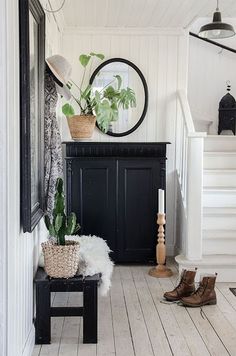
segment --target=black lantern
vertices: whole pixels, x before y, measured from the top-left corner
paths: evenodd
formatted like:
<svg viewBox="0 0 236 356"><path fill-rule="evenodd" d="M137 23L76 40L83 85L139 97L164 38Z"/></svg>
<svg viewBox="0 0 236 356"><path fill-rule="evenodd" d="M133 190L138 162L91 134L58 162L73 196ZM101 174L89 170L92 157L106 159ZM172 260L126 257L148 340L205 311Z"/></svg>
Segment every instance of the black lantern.
<svg viewBox="0 0 236 356"><path fill-rule="evenodd" d="M219 104L219 119L218 132L219 136L220 134L223 130L231 130L235 136L235 132L236 112L236 102L234 97L229 93L231 89L231 87L229 83L227 85L227 89L228 93L222 98Z"/></svg>

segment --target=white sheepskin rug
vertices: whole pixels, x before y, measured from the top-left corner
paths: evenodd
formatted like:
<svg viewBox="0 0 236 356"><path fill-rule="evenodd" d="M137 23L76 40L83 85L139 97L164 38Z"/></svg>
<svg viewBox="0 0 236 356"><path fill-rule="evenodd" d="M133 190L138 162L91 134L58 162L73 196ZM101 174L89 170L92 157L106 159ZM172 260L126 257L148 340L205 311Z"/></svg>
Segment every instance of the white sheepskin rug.
<svg viewBox="0 0 236 356"><path fill-rule="evenodd" d="M84 276L91 276L98 273L101 273L101 283L99 289L100 295L105 296L108 292L111 286L111 280L113 269L113 263L108 255L111 251L106 242L106 241L99 237L95 236L87 236L83 235L81 236L66 236L65 238L69 240L73 240L78 241L80 245L80 249L78 273Z"/></svg>

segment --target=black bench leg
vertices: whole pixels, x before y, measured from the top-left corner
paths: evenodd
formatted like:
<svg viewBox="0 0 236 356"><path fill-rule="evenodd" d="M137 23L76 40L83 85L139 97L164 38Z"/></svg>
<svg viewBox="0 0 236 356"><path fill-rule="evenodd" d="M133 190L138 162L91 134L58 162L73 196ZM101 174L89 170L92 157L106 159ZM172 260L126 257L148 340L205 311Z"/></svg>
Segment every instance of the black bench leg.
<svg viewBox="0 0 236 356"><path fill-rule="evenodd" d="M49 283L42 283L40 284L36 284L36 309L35 332L35 344L50 344L51 340L51 330L50 307L50 288Z"/></svg>
<svg viewBox="0 0 236 356"><path fill-rule="evenodd" d="M83 343L97 343L97 283L92 283L88 281L85 281L83 293Z"/></svg>

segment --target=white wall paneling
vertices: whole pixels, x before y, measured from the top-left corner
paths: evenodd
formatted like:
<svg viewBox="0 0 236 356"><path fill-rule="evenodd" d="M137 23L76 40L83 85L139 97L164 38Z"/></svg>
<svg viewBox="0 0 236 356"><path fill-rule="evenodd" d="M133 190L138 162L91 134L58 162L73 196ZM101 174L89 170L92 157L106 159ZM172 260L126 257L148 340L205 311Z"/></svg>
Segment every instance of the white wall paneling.
<svg viewBox="0 0 236 356"><path fill-rule="evenodd" d="M0 234L1 238L0 259L0 331L0 355L5 355L7 346L6 339L7 335L6 330L7 312L6 314L7 304L7 282L6 259L6 253L7 217L6 211L7 201L7 149L6 134L5 136L7 125L7 92L5 88L7 81L6 73L7 69L7 58L6 49L7 43L6 22L6 18L4 15L0 24L0 76L1 80L0 91L0 105L1 109L0 128L0 159L1 163L0 178L0 200L2 208L0 211ZM7 0L0 2L0 13L5 14L6 12L6 6Z"/></svg>
<svg viewBox="0 0 236 356"><path fill-rule="evenodd" d="M45 53L46 57L53 55L58 53L58 49L60 48L61 36L64 26L64 19L63 14L61 11L55 14L45 11L46 20L46 24ZM48 9L50 11L59 7L59 6L55 4L53 0L40 0L41 5L44 9Z"/></svg>
<svg viewBox="0 0 236 356"><path fill-rule="evenodd" d="M42 221L32 234L23 234L20 225L20 128L19 105L19 39L18 2L14 0L0 1L0 11L2 18L0 25L0 74L1 78L0 93L1 116L0 125L0 158L1 162L0 179L0 196L1 200L0 221L1 246L0 253L0 356L31 356L34 344L33 307L33 277L38 261L40 239L45 237L45 229ZM55 30L54 32L55 41L57 41Z"/></svg>
<svg viewBox="0 0 236 356"><path fill-rule="evenodd" d="M178 91L178 105L177 116L176 139L176 208L178 209L175 229L177 237L177 248L182 252L190 259L199 260L202 256L202 208L203 164L203 144L206 133L196 132L195 131L192 117L185 90ZM197 226L195 223L197 220Z"/></svg>
<svg viewBox="0 0 236 356"><path fill-rule="evenodd" d="M96 129L93 138L94 141L138 142L155 142L168 141L172 143L168 148L167 183L167 199L168 221L166 234L167 240L168 253L174 254L174 193L175 189L174 178L175 142L176 100L176 90L180 87L186 90L186 82L187 68L186 64L188 37L183 31L144 29L136 29L132 30L124 29L87 29L66 28L62 38L62 53L69 61L72 65L73 70L72 75L74 81L80 83L82 72L82 68L79 62L79 55L83 53L88 53L91 51L103 53L107 59L115 57L122 57L128 59L138 66L143 73L147 81L149 92L149 105L147 114L141 126L133 133L124 137L116 138L105 135ZM65 118L63 121L63 140L71 140L67 125ZM95 69L100 62L95 60L91 72Z"/></svg>
<svg viewBox="0 0 236 356"><path fill-rule="evenodd" d="M220 100L226 93L226 81L230 80L232 88L231 93L236 98L236 75L235 68L236 54L202 41L196 38L190 37L189 54L189 66L188 89L188 96L191 109L194 120L201 120L206 121L206 126L209 122L213 122L209 127L209 134L216 134L218 127L218 109Z"/></svg>

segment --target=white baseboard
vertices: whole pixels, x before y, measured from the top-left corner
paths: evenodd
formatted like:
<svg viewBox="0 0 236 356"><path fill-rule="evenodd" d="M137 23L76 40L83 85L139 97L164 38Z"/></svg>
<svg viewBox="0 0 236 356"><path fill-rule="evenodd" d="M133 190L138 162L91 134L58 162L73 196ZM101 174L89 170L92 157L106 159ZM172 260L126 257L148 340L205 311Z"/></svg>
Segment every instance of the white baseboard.
<svg viewBox="0 0 236 356"><path fill-rule="evenodd" d="M217 282L236 282L236 255L205 255L202 259L197 261L189 260L183 255L178 255L175 259L179 266L179 270L191 268L191 269L196 267L198 268L196 278L198 282L203 274L213 274L217 273Z"/></svg>
<svg viewBox="0 0 236 356"><path fill-rule="evenodd" d="M32 325L28 337L23 350L22 356L32 356L33 351L35 343L35 328L33 324Z"/></svg>

